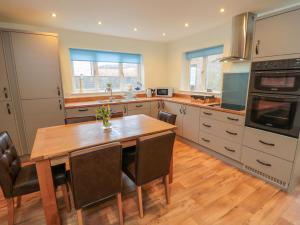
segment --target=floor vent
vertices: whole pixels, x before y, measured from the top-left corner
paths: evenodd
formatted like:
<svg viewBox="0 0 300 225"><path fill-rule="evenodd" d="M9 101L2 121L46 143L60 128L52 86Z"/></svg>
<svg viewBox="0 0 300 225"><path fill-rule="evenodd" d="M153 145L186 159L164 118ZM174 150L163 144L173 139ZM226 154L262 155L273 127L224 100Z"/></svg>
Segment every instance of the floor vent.
<svg viewBox="0 0 300 225"><path fill-rule="evenodd" d="M278 185L284 188L287 188L288 183L285 181L283 181L279 179L262 172L258 170L253 168L246 165L244 165L244 168L250 172L259 176L267 180L268 181L269 181Z"/></svg>

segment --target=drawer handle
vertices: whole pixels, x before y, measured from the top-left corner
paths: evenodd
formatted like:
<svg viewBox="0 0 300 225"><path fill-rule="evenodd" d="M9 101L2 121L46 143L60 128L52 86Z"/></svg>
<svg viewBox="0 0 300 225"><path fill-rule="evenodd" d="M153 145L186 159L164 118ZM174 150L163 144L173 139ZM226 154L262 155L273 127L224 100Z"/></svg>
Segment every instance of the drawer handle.
<svg viewBox="0 0 300 225"><path fill-rule="evenodd" d="M88 109L78 109L79 112L84 112L88 111Z"/></svg>
<svg viewBox="0 0 300 225"><path fill-rule="evenodd" d="M236 150L229 148L225 146L224 149L230 152L236 152Z"/></svg>
<svg viewBox="0 0 300 225"><path fill-rule="evenodd" d="M136 105L137 108L143 107L143 105Z"/></svg>
<svg viewBox="0 0 300 225"><path fill-rule="evenodd" d="M8 102L6 105L8 114L10 115L11 113L10 104Z"/></svg>
<svg viewBox="0 0 300 225"><path fill-rule="evenodd" d="M238 134L235 132L233 132L226 130L226 134L227 132L228 134L236 136Z"/></svg>
<svg viewBox="0 0 300 225"><path fill-rule="evenodd" d="M211 125L203 123L201 124L206 127L211 128Z"/></svg>
<svg viewBox="0 0 300 225"><path fill-rule="evenodd" d="M237 118L227 117L228 120L235 121L239 121L239 119Z"/></svg>
<svg viewBox="0 0 300 225"><path fill-rule="evenodd" d="M211 116L213 114L208 112L203 112L203 114Z"/></svg>
<svg viewBox="0 0 300 225"><path fill-rule="evenodd" d="M259 142L265 145L269 146L273 146L274 148L275 144L266 142L261 140L259 140Z"/></svg>
<svg viewBox="0 0 300 225"><path fill-rule="evenodd" d="M6 87L4 87L4 95L7 100L8 98L8 91Z"/></svg>
<svg viewBox="0 0 300 225"><path fill-rule="evenodd" d="M210 142L210 140L203 138L201 138L202 140L208 143Z"/></svg>
<svg viewBox="0 0 300 225"><path fill-rule="evenodd" d="M261 164L265 166L271 167L272 165L268 163L262 161L258 159L256 161Z"/></svg>

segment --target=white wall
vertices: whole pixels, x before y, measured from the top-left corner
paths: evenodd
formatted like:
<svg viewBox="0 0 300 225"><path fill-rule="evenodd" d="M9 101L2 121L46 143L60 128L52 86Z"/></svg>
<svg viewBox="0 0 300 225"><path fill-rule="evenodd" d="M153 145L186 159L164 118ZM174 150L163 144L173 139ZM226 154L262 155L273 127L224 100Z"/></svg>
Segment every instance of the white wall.
<svg viewBox="0 0 300 225"><path fill-rule="evenodd" d="M69 97L72 96L72 71L69 54L69 48L77 48L101 50L117 51L131 53L139 53L143 55L144 67L145 87L151 87L164 86L168 85L167 80L167 69L166 65L167 61L167 47L165 43L146 41L111 36L74 31L69 30L48 28L23 25L19 24L3 23L0 22L0 27L4 28L28 30L33 31L50 32L59 33L59 49L60 53L61 69L64 91L65 97Z"/></svg>
<svg viewBox="0 0 300 225"><path fill-rule="evenodd" d="M186 52L200 49L219 45L224 44L224 56L228 56L230 52L231 38L231 21L225 22L225 24L203 32L195 34L185 38L171 42L167 44L168 64L168 84L173 87L177 90L184 90L186 86L187 79L182 79L183 76L185 76L185 70L186 62L184 58L184 53ZM222 68L223 72L248 72L250 69L250 63L223 63Z"/></svg>

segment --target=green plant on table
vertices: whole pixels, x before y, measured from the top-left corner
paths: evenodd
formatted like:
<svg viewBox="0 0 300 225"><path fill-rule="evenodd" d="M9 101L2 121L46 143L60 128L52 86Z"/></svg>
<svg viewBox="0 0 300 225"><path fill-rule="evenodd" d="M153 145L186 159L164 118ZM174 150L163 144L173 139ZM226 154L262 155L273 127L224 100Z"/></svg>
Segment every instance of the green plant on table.
<svg viewBox="0 0 300 225"><path fill-rule="evenodd" d="M110 127L110 125L111 125L109 121L110 119L111 111L109 105L106 106L102 105L104 106L100 106L96 111L96 118L102 120L103 122L103 127L106 128Z"/></svg>

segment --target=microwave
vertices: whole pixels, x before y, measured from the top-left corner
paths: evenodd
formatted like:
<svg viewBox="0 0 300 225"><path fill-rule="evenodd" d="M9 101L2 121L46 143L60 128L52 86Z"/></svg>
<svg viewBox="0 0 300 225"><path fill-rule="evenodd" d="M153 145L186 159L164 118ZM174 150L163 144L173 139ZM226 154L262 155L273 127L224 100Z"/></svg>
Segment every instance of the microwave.
<svg viewBox="0 0 300 225"><path fill-rule="evenodd" d="M163 97L173 97L173 88L156 88L156 96Z"/></svg>

